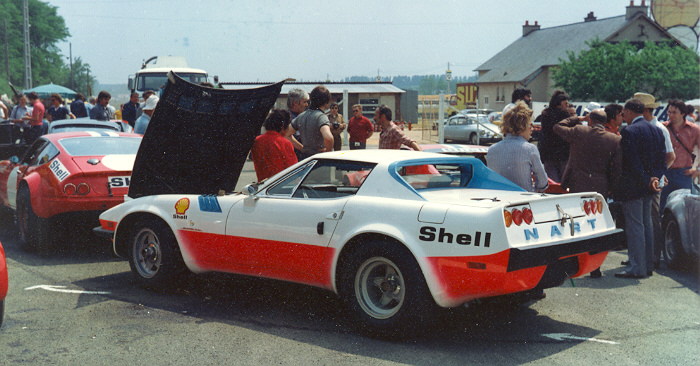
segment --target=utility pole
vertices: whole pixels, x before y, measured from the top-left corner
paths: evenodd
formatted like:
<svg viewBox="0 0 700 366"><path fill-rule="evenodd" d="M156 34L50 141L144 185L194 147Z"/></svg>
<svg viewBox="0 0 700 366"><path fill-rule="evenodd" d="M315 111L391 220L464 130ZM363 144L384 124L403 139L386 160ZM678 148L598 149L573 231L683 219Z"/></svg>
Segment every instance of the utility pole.
<svg viewBox="0 0 700 366"><path fill-rule="evenodd" d="M450 84L452 73L450 69L450 64L448 61L447 66L446 74L447 88L447 93L449 96L450 92Z"/></svg>
<svg viewBox="0 0 700 366"><path fill-rule="evenodd" d="M24 24L23 28L24 48L25 74L25 90L33 88L32 87L31 56L30 40L29 33L30 24L29 23L28 4L28 0L23 0L23 16Z"/></svg>
<svg viewBox="0 0 700 366"><path fill-rule="evenodd" d="M5 18L4 23L4 33L5 51L6 71L6 79L9 83L11 80L10 81L9 64L9 47L7 31L7 21Z"/></svg>
<svg viewBox="0 0 700 366"><path fill-rule="evenodd" d="M73 72L72 52L72 43L69 43L69 52L70 72L70 89L72 90L76 89L74 87L73 79L74 81Z"/></svg>

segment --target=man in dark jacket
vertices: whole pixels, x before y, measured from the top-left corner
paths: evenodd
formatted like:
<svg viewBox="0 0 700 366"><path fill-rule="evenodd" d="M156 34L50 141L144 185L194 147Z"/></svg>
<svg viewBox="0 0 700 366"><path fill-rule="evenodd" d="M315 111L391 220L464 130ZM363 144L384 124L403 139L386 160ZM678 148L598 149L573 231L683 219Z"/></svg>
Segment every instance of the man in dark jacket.
<svg viewBox="0 0 700 366"><path fill-rule="evenodd" d="M548 177L556 182L561 182L562 177L569 157L569 143L553 132L553 128L557 123L571 116L567 111L568 105L568 96L565 92L557 90L552 96L548 107L544 110L539 118L541 119L541 135L538 147L540 153L541 159Z"/></svg>
<svg viewBox="0 0 700 366"><path fill-rule="evenodd" d="M632 99L625 104L623 111L623 117L628 126L621 133L621 145L623 157L623 167L620 182L613 193L616 200L622 201L622 207L625 219L626 235L629 259L629 266L623 271L615 274L616 277L629 278L642 278L653 274L653 255L654 235L651 215L652 195L660 191L659 180L665 173L665 142L661 130L652 125L643 118L644 105L640 100Z"/></svg>

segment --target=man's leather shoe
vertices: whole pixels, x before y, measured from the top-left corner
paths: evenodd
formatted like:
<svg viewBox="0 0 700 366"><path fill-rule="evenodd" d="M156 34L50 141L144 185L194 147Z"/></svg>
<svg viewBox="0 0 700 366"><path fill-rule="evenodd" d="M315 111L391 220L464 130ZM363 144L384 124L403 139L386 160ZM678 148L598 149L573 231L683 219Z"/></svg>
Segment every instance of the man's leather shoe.
<svg viewBox="0 0 700 366"><path fill-rule="evenodd" d="M629 260L627 261L623 261L622 260L621 265L625 265L624 266L630 265L630 261Z"/></svg>
<svg viewBox="0 0 700 366"><path fill-rule="evenodd" d="M637 275L630 272L625 271L621 271L623 272L615 273L615 277L623 278L627 278L638 279L644 278L644 276Z"/></svg>

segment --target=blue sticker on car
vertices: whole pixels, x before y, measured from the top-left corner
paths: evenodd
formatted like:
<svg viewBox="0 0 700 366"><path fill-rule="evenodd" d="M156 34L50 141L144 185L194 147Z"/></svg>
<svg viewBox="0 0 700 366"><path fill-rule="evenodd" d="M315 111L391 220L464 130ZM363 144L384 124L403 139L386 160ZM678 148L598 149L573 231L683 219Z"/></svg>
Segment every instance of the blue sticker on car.
<svg viewBox="0 0 700 366"><path fill-rule="evenodd" d="M218 197L215 195L202 195L198 197L199 209L203 212L218 212L218 213L222 212L221 208L218 201Z"/></svg>

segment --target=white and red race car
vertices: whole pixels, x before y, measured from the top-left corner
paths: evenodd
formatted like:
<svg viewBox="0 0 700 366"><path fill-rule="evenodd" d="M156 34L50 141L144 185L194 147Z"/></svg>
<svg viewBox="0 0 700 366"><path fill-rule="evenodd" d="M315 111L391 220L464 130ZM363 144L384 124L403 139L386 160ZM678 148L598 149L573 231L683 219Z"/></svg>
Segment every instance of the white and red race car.
<svg viewBox="0 0 700 366"><path fill-rule="evenodd" d="M258 184L246 186L243 193L227 193L230 182L222 185L222 192L208 194L212 187L198 190L207 177L180 171L171 174L179 179L164 180L167 172L158 167L159 147L168 149L171 144L159 128L179 130L169 136L185 136L186 127L167 127L154 117L144 138L134 169L128 200L100 215L101 227L94 230L113 239L115 254L128 258L133 274L142 284L152 288L171 285L181 273L215 271L279 279L323 288L336 293L345 301L360 326L376 334L391 334L418 320L423 312L437 306L454 307L476 299L559 286L566 278L581 276L599 267L621 231L616 228L603 197L595 193L554 195L528 193L494 172L477 159L422 152L391 150L367 150L341 151L315 155ZM214 181L226 176L227 166L220 166L210 174ZM181 163L193 156L191 152L174 158ZM147 177L158 177L153 184L142 184ZM177 170L169 158L162 166ZM152 162L148 169L138 161ZM211 150L199 149L201 155Z"/></svg>

